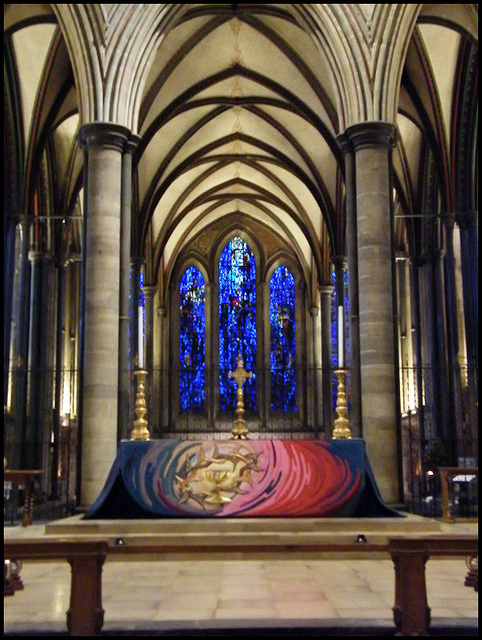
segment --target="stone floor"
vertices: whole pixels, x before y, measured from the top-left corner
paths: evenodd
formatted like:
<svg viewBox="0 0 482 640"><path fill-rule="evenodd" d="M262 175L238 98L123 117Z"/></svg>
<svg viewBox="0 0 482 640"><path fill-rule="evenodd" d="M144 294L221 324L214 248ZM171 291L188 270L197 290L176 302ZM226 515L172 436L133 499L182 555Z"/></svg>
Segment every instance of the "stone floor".
<svg viewBox="0 0 482 640"><path fill-rule="evenodd" d="M109 555L103 570L103 607L105 611L102 635L225 635L252 635L253 629L264 636L377 635L394 635L392 608L394 601L394 568L390 559L374 558L361 559L345 558L313 559L307 558L259 559L187 558L156 560L131 557L124 560ZM4 635L66 635L66 612L69 606L70 570L68 563L26 561L21 570L24 589L4 598ZM432 620L431 635L478 635L478 593L463 584L468 569L463 558L432 558L426 564L427 591ZM28 527L4 526L5 538L61 535L63 520L56 523L39 523ZM426 520L428 527L451 533L478 533L478 522L447 524ZM269 525L276 529L276 519Z"/></svg>

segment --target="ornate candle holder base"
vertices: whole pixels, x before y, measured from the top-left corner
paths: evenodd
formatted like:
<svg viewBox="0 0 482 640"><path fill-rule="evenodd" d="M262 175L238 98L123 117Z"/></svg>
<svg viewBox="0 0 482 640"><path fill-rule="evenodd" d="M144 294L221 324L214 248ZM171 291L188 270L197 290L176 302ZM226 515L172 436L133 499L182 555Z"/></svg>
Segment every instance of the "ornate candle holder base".
<svg viewBox="0 0 482 640"><path fill-rule="evenodd" d="M347 417L348 410L347 408L345 388L345 379L348 372L346 369L338 369L334 371L338 381L337 398L336 411L338 415L334 422L335 427L332 434L332 439L350 439L352 436L351 431Z"/></svg>
<svg viewBox="0 0 482 640"><path fill-rule="evenodd" d="M231 432L234 439L246 439L249 432L247 428L247 424L245 420L241 418L239 418L234 421L234 425Z"/></svg>
<svg viewBox="0 0 482 640"><path fill-rule="evenodd" d="M131 440L141 440L146 441L150 440L150 434L147 427L148 423L144 416L147 414L147 407L145 399L145 382L147 374L147 370L141 369L134 371L134 374L137 378L137 390L135 410L137 418L134 422L134 427L131 436Z"/></svg>

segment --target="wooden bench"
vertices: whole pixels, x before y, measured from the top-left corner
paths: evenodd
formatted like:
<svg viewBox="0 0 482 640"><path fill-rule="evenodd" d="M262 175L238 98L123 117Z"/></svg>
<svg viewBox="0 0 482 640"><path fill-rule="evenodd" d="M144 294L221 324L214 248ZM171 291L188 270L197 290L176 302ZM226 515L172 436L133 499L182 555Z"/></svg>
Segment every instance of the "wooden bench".
<svg viewBox="0 0 482 640"><path fill-rule="evenodd" d="M102 607L101 575L104 562L108 552L109 546L107 541L101 540L96 541L72 539L30 539L26 538L21 540L4 540L4 560L67 560L71 566L71 581L70 606L67 612L67 627L71 636L93 636L99 634L104 622L104 611Z"/></svg>
<svg viewBox="0 0 482 640"><path fill-rule="evenodd" d="M398 631L395 635L427 635L431 620L430 611L428 604L425 574L425 565L429 558L433 556L441 557L458 556L473 557L478 555L478 535L453 536L440 534L435 536L390 537L388 543L389 553L394 563L395 571L395 604L393 608L394 618Z"/></svg>
<svg viewBox="0 0 482 640"><path fill-rule="evenodd" d="M153 541L147 543L126 538L121 542L106 541L25 539L18 541L5 540L4 558L27 560L67 559L72 568L70 608L67 614L67 626L71 635L98 635L103 625L104 616L101 594L101 579L102 567L107 554L120 558L134 555L152 557L179 555L205 557L212 554L235 554L276 557L287 559L300 554L319 554L320 558L331 557L335 554L376 555L392 558L395 568L395 601L393 609L394 620L397 630L396 635L427 635L430 622L430 610L428 606L425 577L425 564L430 556L476 556L478 552L478 535L469 535L460 537L440 535L432 536L390 537L387 543L374 544L363 542L295 541L295 535L290 541L284 536L273 535L270 540L260 543L244 540L217 542L207 540L164 543Z"/></svg>

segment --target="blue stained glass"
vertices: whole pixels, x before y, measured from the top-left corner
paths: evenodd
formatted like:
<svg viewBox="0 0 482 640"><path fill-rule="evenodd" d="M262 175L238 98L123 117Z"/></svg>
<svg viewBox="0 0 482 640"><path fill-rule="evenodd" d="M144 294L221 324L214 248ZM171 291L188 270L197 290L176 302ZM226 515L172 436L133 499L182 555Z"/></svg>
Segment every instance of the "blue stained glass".
<svg viewBox="0 0 482 640"><path fill-rule="evenodd" d="M256 273L255 257L248 245L239 237L234 237L226 246L221 255L219 262L219 362L220 410L235 410L237 386L235 381L229 377L229 372L236 370L238 353L242 355L245 369L252 372L252 378L246 380L243 386L245 410L256 412Z"/></svg>
<svg viewBox="0 0 482 640"><path fill-rule="evenodd" d="M282 266L276 269L270 281L270 315L271 337L270 357L271 371L271 410L276 411L296 411L297 407L296 403L295 336L295 286L293 276L286 267Z"/></svg>
<svg viewBox="0 0 482 640"><path fill-rule="evenodd" d="M185 271L180 284L180 403L181 411L188 412L203 411L205 399L205 289L204 280L198 269L192 266Z"/></svg>

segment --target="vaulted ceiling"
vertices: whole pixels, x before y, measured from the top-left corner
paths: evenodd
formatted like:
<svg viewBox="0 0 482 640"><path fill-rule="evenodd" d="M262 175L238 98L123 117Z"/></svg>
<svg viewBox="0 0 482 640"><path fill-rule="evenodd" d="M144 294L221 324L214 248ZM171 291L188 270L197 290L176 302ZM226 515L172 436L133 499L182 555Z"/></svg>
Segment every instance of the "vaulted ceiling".
<svg viewBox="0 0 482 640"><path fill-rule="evenodd" d="M329 282L331 257L344 254L344 161L337 137L341 134L339 108L328 62L285 4L236 5L186 4L181 18L161 41L153 58L138 64L150 68L138 108L138 143L133 156L133 253L145 256L148 280L167 283L177 255L189 253L201 258L231 227L248 228L272 258L285 253L294 255L307 279L314 270L320 283ZM475 176L477 161L478 65L478 5L422 5L408 50L401 80L397 121L398 140L394 155L394 202L396 250L412 253L426 250L424 243L442 243L434 221L441 212L473 207ZM67 46L58 25L55 5L9 5L4 5L5 134L8 171L6 177L6 211L42 217L78 217L70 226L71 250L78 250L82 209L82 155L76 142L79 128L79 99ZM104 19L114 22L118 5L97 5L104 8ZM381 5L353 5L368 13ZM40 206L38 192L47 190L48 196ZM53 168L45 179L46 165Z"/></svg>

